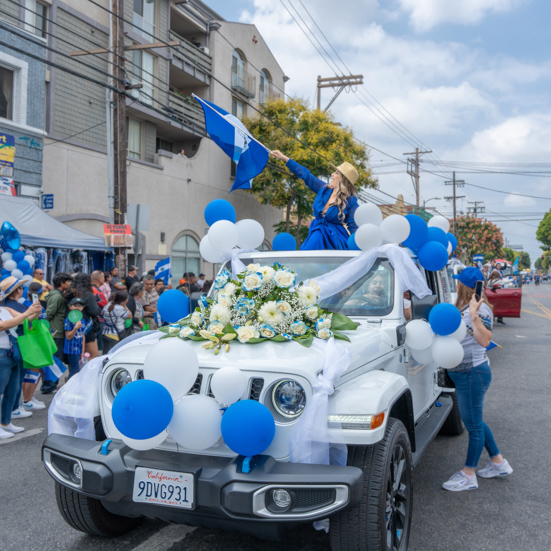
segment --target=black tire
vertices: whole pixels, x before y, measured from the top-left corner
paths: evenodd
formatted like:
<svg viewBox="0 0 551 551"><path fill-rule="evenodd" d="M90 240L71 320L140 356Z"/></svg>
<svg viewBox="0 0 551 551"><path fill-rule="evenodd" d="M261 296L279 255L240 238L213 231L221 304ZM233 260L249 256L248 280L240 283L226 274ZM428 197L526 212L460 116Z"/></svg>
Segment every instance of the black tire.
<svg viewBox="0 0 551 551"><path fill-rule="evenodd" d="M360 504L352 509L333 516L330 521L330 537L333 551L403 551L407 550L410 533L413 499L411 447L408 434L402 422L390 417L383 440L374 446L366 447L348 447L348 465L362 469L364 474L363 493Z"/></svg>
<svg viewBox="0 0 551 551"><path fill-rule="evenodd" d="M117 515L111 513L105 509L99 500L85 496L56 482L55 487L56 499L59 511L67 524L76 530L95 536L110 537L117 537L131 530L141 522L141 518L130 518Z"/></svg>
<svg viewBox="0 0 551 551"><path fill-rule="evenodd" d="M98 416L94 418L94 422L95 436L96 441L103 441L107 439L103 426L101 416Z"/></svg>
<svg viewBox="0 0 551 551"><path fill-rule="evenodd" d="M463 433L465 429L462 420L459 409L457 397L455 392L447 394L452 397L453 402L453 406L446 420L442 426L439 432L440 435L451 436L457 436Z"/></svg>

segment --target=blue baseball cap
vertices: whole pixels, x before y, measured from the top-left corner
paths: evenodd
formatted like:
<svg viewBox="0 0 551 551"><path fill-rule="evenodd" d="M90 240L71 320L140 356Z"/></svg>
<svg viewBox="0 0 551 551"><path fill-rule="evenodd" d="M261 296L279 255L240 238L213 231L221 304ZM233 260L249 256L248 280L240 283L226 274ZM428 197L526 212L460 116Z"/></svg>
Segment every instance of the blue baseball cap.
<svg viewBox="0 0 551 551"><path fill-rule="evenodd" d="M483 273L477 268L471 267L467 267L458 274L453 276L454 279L457 279L464 285L471 288L475 288L476 282L481 280L484 281L485 279Z"/></svg>

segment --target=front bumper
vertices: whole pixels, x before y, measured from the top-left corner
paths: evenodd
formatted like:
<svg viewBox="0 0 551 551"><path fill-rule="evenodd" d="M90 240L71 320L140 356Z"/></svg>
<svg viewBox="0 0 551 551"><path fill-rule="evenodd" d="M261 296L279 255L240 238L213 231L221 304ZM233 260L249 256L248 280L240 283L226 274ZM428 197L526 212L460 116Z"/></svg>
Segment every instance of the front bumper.
<svg viewBox="0 0 551 551"><path fill-rule="evenodd" d="M252 470L247 473L242 472L243 457L225 458L159 450L137 451L129 448L120 441L112 441L107 456L100 453L102 443L52 433L45 441L42 450L42 457L48 473L59 483L98 500L112 513L128 517L142 516L180 523L211 526L224 524L239 530L239 523L295 523L322 519L336 512L355 506L361 498L363 473L355 467L300 464L279 462L269 456L256 456L251 462ZM133 501L134 472L138 466L193 474L195 478L194 509L190 510ZM285 488L293 497L292 506L280 512L271 499L272 489ZM75 463L79 465L81 478L75 477L73 467Z"/></svg>

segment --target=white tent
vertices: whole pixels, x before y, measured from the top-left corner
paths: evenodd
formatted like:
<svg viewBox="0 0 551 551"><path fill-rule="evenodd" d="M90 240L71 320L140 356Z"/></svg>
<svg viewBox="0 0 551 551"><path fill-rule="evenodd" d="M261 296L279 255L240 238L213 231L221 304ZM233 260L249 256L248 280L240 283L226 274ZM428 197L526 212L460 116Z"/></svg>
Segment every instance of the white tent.
<svg viewBox="0 0 551 551"><path fill-rule="evenodd" d="M38 207L32 199L16 197L0 196L0 226L4 221L8 221L14 226L21 236L21 242L22 246L95 250L113 250L106 246L104 240L68 226L51 217Z"/></svg>

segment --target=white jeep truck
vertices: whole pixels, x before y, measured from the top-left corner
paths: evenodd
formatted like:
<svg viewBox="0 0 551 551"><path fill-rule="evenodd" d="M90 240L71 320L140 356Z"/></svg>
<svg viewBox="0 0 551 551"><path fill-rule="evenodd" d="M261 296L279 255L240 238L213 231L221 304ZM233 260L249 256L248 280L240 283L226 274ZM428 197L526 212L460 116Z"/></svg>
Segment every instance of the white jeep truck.
<svg viewBox="0 0 551 551"><path fill-rule="evenodd" d="M144 517L186 524L236 530L275 540L294 525L330 518L330 541L334 550L406 550L409 541L412 511L412 471L437 433L460 434L463 429L453 390L438 387L437 366L416 363L405 344L406 324L402 286L387 258L379 257L369 272L349 288L319 303L322 308L350 316L358 325L357 331L346 331L351 343L343 342L351 350L352 360L329 399L330 408L329 425L339 422L348 448L348 466L298 464L289 462L289 437L312 395L312 386L322 367L322 353L318 347L305 348L296 343L267 342L254 345L233 344L229 353L213 354L194 341L201 369L191 393L210 395L210 378L219 367L236 366L250 379L244 399L260 400L273 414L277 427L276 438L261 456L255 456L250 473L243 466L244 457L236 455L221 441L201 453L184 449L169 437L159 448L141 452L125 446L111 416L114 397L126 383L142 378L144 359L153 344L130 344L105 361L101 374L96 442L52 433L44 443L42 453L46 469L54 479L58 508L68 525L91 535L118 536L133 527ZM359 253L351 251L303 251L279 253L267 252L242 254L241 261L271 264L276 261L286 265L304 280L327 273ZM421 300L412 297L411 319L427 318L432 305L450 299L447 269L426 273L427 284L434 294ZM373 274L382 275L385 288L376 306L363 299ZM158 493L160 504L143 501L143 490ZM174 496L170 505L163 504L167 492ZM145 476L154 477L150 487L143 484ZM167 478L181 482L164 483Z"/></svg>

